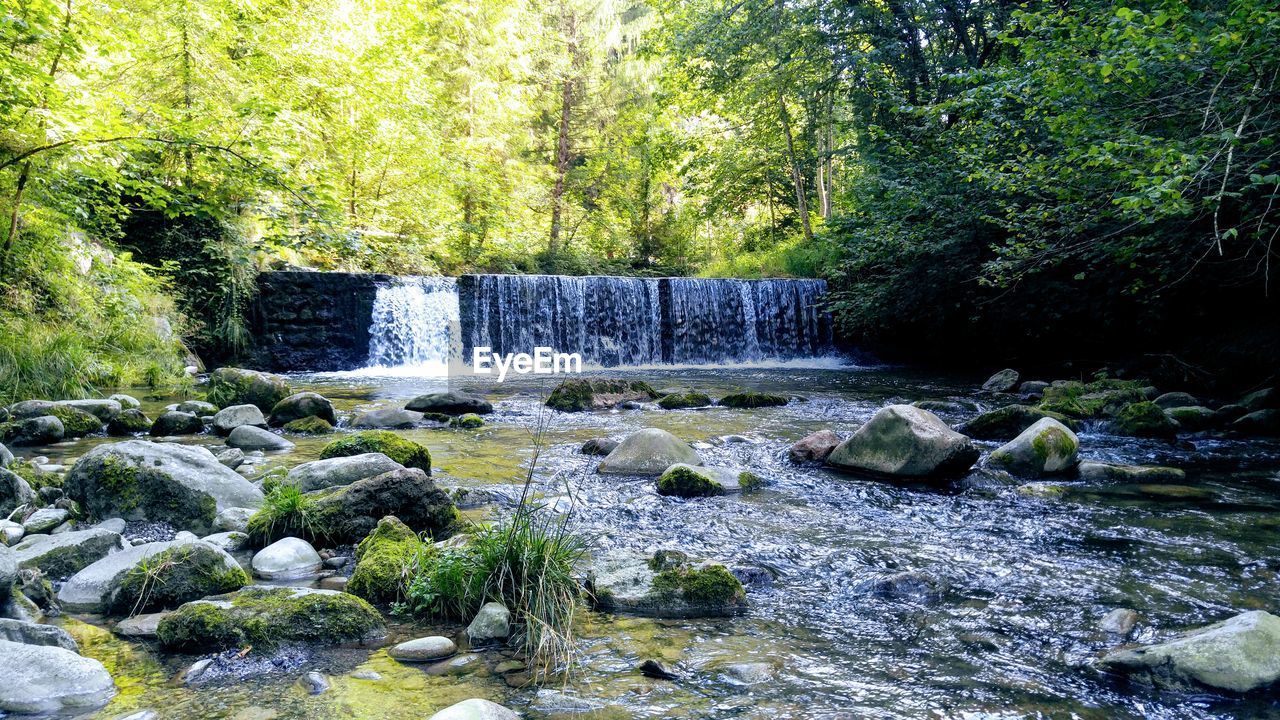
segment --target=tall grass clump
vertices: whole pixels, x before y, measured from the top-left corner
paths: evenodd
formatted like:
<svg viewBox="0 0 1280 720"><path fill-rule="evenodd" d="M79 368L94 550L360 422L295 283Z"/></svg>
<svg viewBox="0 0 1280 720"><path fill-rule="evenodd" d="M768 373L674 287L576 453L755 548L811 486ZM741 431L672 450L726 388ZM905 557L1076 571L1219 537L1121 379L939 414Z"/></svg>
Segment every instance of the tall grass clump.
<svg viewBox="0 0 1280 720"><path fill-rule="evenodd" d="M572 513L556 514L531 499L531 491L543 427L541 418L535 438L535 454L525 479L522 496L511 518L498 524L479 528L464 543L447 546L423 559L410 583L406 600L396 609L405 614L437 620L468 622L485 602L501 602L512 614L512 634L508 642L522 650L529 665L544 675L569 668L575 649L574 620L581 604L581 587L574 573L587 550L584 540L567 528Z"/></svg>

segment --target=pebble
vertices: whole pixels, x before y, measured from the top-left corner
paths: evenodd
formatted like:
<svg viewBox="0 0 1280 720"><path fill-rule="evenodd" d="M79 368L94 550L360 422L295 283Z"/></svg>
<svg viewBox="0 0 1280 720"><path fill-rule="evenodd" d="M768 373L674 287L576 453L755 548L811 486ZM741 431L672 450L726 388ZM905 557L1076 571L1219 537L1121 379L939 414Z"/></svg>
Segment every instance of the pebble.
<svg viewBox="0 0 1280 720"><path fill-rule="evenodd" d="M423 662L441 659L453 655L456 651L456 644L448 638L440 636L431 636L403 642L391 648L388 653L392 658L405 662Z"/></svg>
<svg viewBox="0 0 1280 720"><path fill-rule="evenodd" d="M352 678L365 680L376 681L381 680L382 676L375 671L369 670L359 670L351 673Z"/></svg>
<svg viewBox="0 0 1280 720"><path fill-rule="evenodd" d="M307 673L303 676L302 681L307 688L309 693L313 695L317 695L327 691L330 687L329 683L322 673L312 671Z"/></svg>
<svg viewBox="0 0 1280 720"><path fill-rule="evenodd" d="M1132 631L1138 620L1138 615L1135 611L1125 608L1118 608L1107 613L1100 622L1101 629L1105 632L1123 637L1127 637Z"/></svg>

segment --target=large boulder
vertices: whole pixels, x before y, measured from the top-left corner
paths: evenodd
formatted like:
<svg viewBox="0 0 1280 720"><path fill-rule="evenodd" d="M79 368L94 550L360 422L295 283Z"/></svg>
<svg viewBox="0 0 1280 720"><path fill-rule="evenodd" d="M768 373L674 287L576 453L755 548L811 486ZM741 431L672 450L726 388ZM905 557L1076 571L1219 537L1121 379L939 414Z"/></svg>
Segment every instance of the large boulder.
<svg viewBox="0 0 1280 720"><path fill-rule="evenodd" d="M1193 432L1209 429L1219 424L1221 417L1217 412L1207 407L1199 406L1175 406L1165 410L1166 415L1178 424L1179 428Z"/></svg>
<svg viewBox="0 0 1280 720"><path fill-rule="evenodd" d="M405 467L382 453L366 453L357 455L330 458L300 464L291 469L286 477L285 482L297 486L305 492L336 486L344 486L361 480Z"/></svg>
<svg viewBox="0 0 1280 720"><path fill-rule="evenodd" d="M436 413L448 415L460 415L468 413L483 414L493 413L492 404L482 397L457 391L425 394L414 398L405 405L406 410L424 413Z"/></svg>
<svg viewBox="0 0 1280 720"><path fill-rule="evenodd" d="M21 568L38 568L47 576L55 579L73 575L84 568L109 555L124 550L124 545L120 534L101 528L86 529L50 535L29 535L12 548L16 560Z"/></svg>
<svg viewBox="0 0 1280 720"><path fill-rule="evenodd" d="M171 547L143 557L129 569L117 575L105 595L103 609L110 614L129 615L172 608L193 600L237 590L249 584L249 577L230 554L213 544L201 541L175 541ZM91 566L75 576L64 585L64 591L80 575L91 570ZM86 583L76 583L76 587L84 588Z"/></svg>
<svg viewBox="0 0 1280 720"><path fill-rule="evenodd" d="M1010 369L1004 369L994 374L982 385L982 389L989 392L1004 393L1009 393L1019 386L1020 375L1016 370Z"/></svg>
<svg viewBox="0 0 1280 720"><path fill-rule="evenodd" d="M8 517L17 507L31 504L37 501L37 495L26 480L11 470L0 468L0 518Z"/></svg>
<svg viewBox="0 0 1280 720"><path fill-rule="evenodd" d="M827 459L828 464L840 470L890 477L909 478L939 477L960 474L972 467L980 454L969 438L954 431L933 413L908 405L891 405L880 410L848 439L836 448Z"/></svg>
<svg viewBox="0 0 1280 720"><path fill-rule="evenodd" d="M630 552L614 551L596 560L589 574L587 585L597 609L606 611L665 618L713 617L736 615L747 608L746 596L740 581L722 565L689 563L675 553L666 553L666 557L678 556L673 562L665 562L663 552L652 558Z"/></svg>
<svg viewBox="0 0 1280 720"><path fill-rule="evenodd" d="M788 449L788 456L791 461L800 464L825 462L831 453L842 441L833 430L825 429L810 434L795 443Z"/></svg>
<svg viewBox="0 0 1280 720"><path fill-rule="evenodd" d="M1013 474L1028 477L1038 477L1062 473L1076 466L1079 447L1078 438L1072 430L1056 420L1046 417L1038 421L1021 433L1013 440L994 451L988 459L991 465L1005 470Z"/></svg>
<svg viewBox="0 0 1280 720"><path fill-rule="evenodd" d="M204 432L204 424L202 419L194 414L175 410L166 412L157 417L150 428L150 434L154 437L165 437L198 434Z"/></svg>
<svg viewBox="0 0 1280 720"><path fill-rule="evenodd" d="M209 388L206 396L209 402L221 407L226 407L242 404L253 404L265 413L269 413L274 406L290 394L290 389L285 379L277 375L236 368L224 367L213 372L209 379Z"/></svg>
<svg viewBox="0 0 1280 720"><path fill-rule="evenodd" d="M295 447L294 443L268 430L250 425L242 425L232 430L226 440L228 446L243 450L286 451Z"/></svg>
<svg viewBox="0 0 1280 720"><path fill-rule="evenodd" d="M1183 470L1169 467L1153 466L1121 465L1086 461L1078 464L1077 475L1082 480L1094 482L1115 482L1149 484L1154 483L1176 483L1184 481L1186 476Z"/></svg>
<svg viewBox="0 0 1280 720"><path fill-rule="evenodd" d="M155 443L138 439L97 446L82 457L67 474L63 491L96 518L121 517L127 520L164 521L199 534L208 534L219 512L230 507L256 507L262 504L262 493L241 475L221 464L208 449L169 443Z"/></svg>
<svg viewBox="0 0 1280 720"><path fill-rule="evenodd" d="M355 551L356 565L345 590L375 603L390 604L404 599L412 572L434 549L432 545L423 543L415 532L394 516L387 516L380 520L375 530L359 543Z"/></svg>
<svg viewBox="0 0 1280 720"><path fill-rule="evenodd" d="M79 715L105 705L116 693L113 680L100 661L81 656L70 650L55 646L19 643L0 639L0 676L5 680L0 685L0 710L7 713Z"/></svg>
<svg viewBox="0 0 1280 720"><path fill-rule="evenodd" d="M983 413L959 427L958 431L972 438L984 440L1009 440L1017 436L1038 421L1046 417L1054 419L1074 430L1074 422L1067 416L1033 407L1022 405L1010 405Z"/></svg>
<svg viewBox="0 0 1280 720"><path fill-rule="evenodd" d="M1224 621L1191 631L1164 643L1140 648L1114 651L1103 657L1101 663L1105 669L1144 677L1161 686L1177 689L1195 688L1201 686L1241 693L1268 688L1280 680L1280 618L1267 612L1255 610L1243 613Z"/></svg>
<svg viewBox="0 0 1280 720"><path fill-rule="evenodd" d="M293 580L313 577L323 568L323 560L311 544L299 538L293 537L286 537L264 548L254 555L252 562L253 571L256 576L268 580Z"/></svg>
<svg viewBox="0 0 1280 720"><path fill-rule="evenodd" d="M110 436L125 436L145 433L149 433L154 423L142 410L135 408L125 408L108 423L107 431Z"/></svg>
<svg viewBox="0 0 1280 720"><path fill-rule="evenodd" d="M681 463L677 463L667 468L657 480L657 490L659 494L686 498L714 496L737 493L758 487L762 484L760 479L750 472L733 468L698 466Z"/></svg>
<svg viewBox="0 0 1280 720"><path fill-rule="evenodd" d="M267 422L262 412L256 405L248 404L242 404L223 408L213 416L212 427L215 433L224 437L240 426L248 425L263 428L267 427Z"/></svg>
<svg viewBox="0 0 1280 720"><path fill-rule="evenodd" d="M349 425L354 428L365 429L409 429L422 422L425 416L423 413L399 408L383 408L358 414Z"/></svg>
<svg viewBox="0 0 1280 720"><path fill-rule="evenodd" d="M1178 425L1160 407L1149 401L1126 404L1120 411L1111 425L1117 433L1131 436L1170 439L1174 438L1178 431Z"/></svg>
<svg viewBox="0 0 1280 720"><path fill-rule="evenodd" d="M574 412L612 408L624 402L649 401L657 398L658 394L652 387L643 381L598 378L594 379L575 378L565 380L552 391L545 402L546 406L562 412Z"/></svg>
<svg viewBox="0 0 1280 720"><path fill-rule="evenodd" d="M23 419L18 419L3 426L3 436L0 440L15 446L32 446L53 444L62 440L65 435L65 430L60 420L56 417L49 415L44 415Z"/></svg>
<svg viewBox="0 0 1280 720"><path fill-rule="evenodd" d="M158 641L165 649L201 653L239 647L270 648L293 642L332 644L367 641L385 636L385 626L381 615L365 601L353 595L337 591L291 587L250 586L231 595L189 602L164 617L157 628Z"/></svg>
<svg viewBox="0 0 1280 720"><path fill-rule="evenodd" d="M73 652L79 652L79 647L75 640L62 628L50 625L5 618L0 618L0 640L33 645L60 647Z"/></svg>
<svg viewBox="0 0 1280 720"><path fill-rule="evenodd" d="M123 407L121 403L114 399L83 399L79 400L69 400L57 401L58 405L68 407L94 415L103 423L107 423L122 411Z"/></svg>
<svg viewBox="0 0 1280 720"><path fill-rule="evenodd" d="M17 402L8 406L9 415L11 420L20 420L49 415L51 410L59 405L55 401L34 399Z"/></svg>
<svg viewBox="0 0 1280 720"><path fill-rule="evenodd" d="M426 447L386 430L368 430L354 433L333 441L324 448L321 454L321 459L327 459L373 453L381 453L403 466L422 470L429 475L431 471L431 456Z"/></svg>
<svg viewBox="0 0 1280 720"><path fill-rule="evenodd" d="M1280 409L1264 409L1251 412L1243 416L1231 423L1230 429L1246 434L1268 436L1280 436Z"/></svg>
<svg viewBox="0 0 1280 720"><path fill-rule="evenodd" d="M601 461L598 471L603 474L628 475L658 475L674 464L702 465L703 461L695 450L675 436L663 429L647 428L631 434Z"/></svg>
<svg viewBox="0 0 1280 720"><path fill-rule="evenodd" d="M64 431L64 438L77 438L102 432L104 425L104 421L92 413L67 405L59 403L49 410L48 415L57 418L62 424Z"/></svg>
<svg viewBox="0 0 1280 720"><path fill-rule="evenodd" d="M157 564L146 562L151 558L177 547L194 542L188 538L170 541L149 543L133 546L104 556L75 573L63 583L58 593L58 600L64 609L74 612L100 613L106 611L111 603L113 594L127 575L139 568Z"/></svg>
<svg viewBox="0 0 1280 720"><path fill-rule="evenodd" d="M337 425L337 419L334 407L331 401L317 393L311 392L299 392L284 398L271 409L269 424L273 427L281 427L293 421L314 416L326 421L329 425Z"/></svg>

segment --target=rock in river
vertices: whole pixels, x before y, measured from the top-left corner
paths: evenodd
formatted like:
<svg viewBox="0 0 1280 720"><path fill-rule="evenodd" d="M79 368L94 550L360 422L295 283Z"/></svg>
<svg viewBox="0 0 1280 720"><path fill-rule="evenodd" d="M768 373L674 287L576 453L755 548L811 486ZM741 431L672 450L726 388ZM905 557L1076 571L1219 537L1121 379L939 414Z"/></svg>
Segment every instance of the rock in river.
<svg viewBox="0 0 1280 720"><path fill-rule="evenodd" d="M100 661L84 657L61 647L29 644L0 640L0 676L5 680L0 685L0 711L29 714L51 713L80 714L106 704L116 692L113 680Z"/></svg>
<svg viewBox="0 0 1280 720"><path fill-rule="evenodd" d="M659 494L687 498L713 496L736 493L757 488L762 482L759 477L747 471L734 468L695 466L682 463L677 463L667 468L657 480L657 490Z"/></svg>
<svg viewBox="0 0 1280 720"><path fill-rule="evenodd" d="M908 405L891 405L880 410L851 437L836 448L828 458L827 463L838 469L890 477L917 478L956 475L967 471L978 458L978 451L969 438L954 431L933 413Z"/></svg>
<svg viewBox="0 0 1280 720"><path fill-rule="evenodd" d="M275 580L286 580L310 577L319 573L323 565L323 560L310 544L298 538L286 537L268 546L253 556L252 565L254 574L264 579Z"/></svg>
<svg viewBox="0 0 1280 720"><path fill-rule="evenodd" d="M243 425L232 430L226 441L227 445L244 450L285 451L296 447L293 443L265 429L247 425Z"/></svg>
<svg viewBox="0 0 1280 720"><path fill-rule="evenodd" d="M460 415L468 413L483 414L493 413L493 405L483 398L478 396L456 391L434 393L418 396L405 405L406 410L424 413L438 413L450 415Z"/></svg>
<svg viewBox="0 0 1280 720"><path fill-rule="evenodd" d="M448 657L456 653L456 644L448 638L440 636L430 636L403 642L391 648L388 653L392 658L405 662L427 662Z"/></svg>
<svg viewBox="0 0 1280 720"><path fill-rule="evenodd" d="M285 482L297 486L305 492L331 487L349 485L354 482L395 470L404 469L402 465L381 453L364 453L357 455L338 457L308 462L297 465L288 472Z"/></svg>
<svg viewBox="0 0 1280 720"><path fill-rule="evenodd" d="M1016 370L1010 369L1004 369L994 374L983 384L982 389L989 392L1003 393L1007 393L1011 392L1018 387L1020 376Z"/></svg>
<svg viewBox="0 0 1280 720"><path fill-rule="evenodd" d="M511 613L502 603L490 602L482 606L467 628L467 634L473 644L508 638Z"/></svg>
<svg viewBox="0 0 1280 720"><path fill-rule="evenodd" d="M1007 440L1012 439L1043 418L1050 417L1073 429L1074 422L1064 415L1024 405L1010 405L983 413L958 428L959 432L972 438L984 440Z"/></svg>
<svg viewBox="0 0 1280 720"><path fill-rule="evenodd" d="M317 393L311 392L300 392L284 398L271 409L269 424L273 427L281 427L293 421L313 416L324 420L331 425L337 425L336 414L332 402Z"/></svg>
<svg viewBox="0 0 1280 720"><path fill-rule="evenodd" d="M351 422L351 427L363 429L410 429L424 420L424 413L398 408L383 408L362 413L354 418Z"/></svg>
<svg viewBox="0 0 1280 720"><path fill-rule="evenodd" d="M45 575L56 579L74 574L109 555L123 550L124 546L120 534L102 529L90 529L50 535L29 535L11 549L20 567L40 569Z"/></svg>
<svg viewBox="0 0 1280 720"><path fill-rule="evenodd" d="M664 565L641 554L624 551L614 551L597 558L591 570L588 585L597 608L607 611L665 618L715 617L735 615L747 608L746 595L739 580L722 565L689 563L680 558Z"/></svg>
<svg viewBox="0 0 1280 720"><path fill-rule="evenodd" d="M225 437L238 427L246 425L265 428L267 424L262 412L257 406L250 404L242 404L228 407L219 411L213 416L212 427L216 434Z"/></svg>
<svg viewBox="0 0 1280 720"><path fill-rule="evenodd" d="M1167 642L1140 648L1115 651L1102 658L1102 666L1109 670L1144 676L1159 685L1174 688L1194 687L1198 685L1239 693L1267 688L1280 680L1280 618L1264 611L1250 611L1220 622L1184 634Z"/></svg>
<svg viewBox="0 0 1280 720"><path fill-rule="evenodd" d="M647 428L631 434L618 445L600 464L598 471L602 474L631 475L658 475L677 462L692 465L702 465L703 461L694 449L664 429Z"/></svg>
<svg viewBox="0 0 1280 720"><path fill-rule="evenodd" d="M202 419L194 414L177 411L168 411L157 417L149 430L152 437L163 437L198 434L204 431L204 425Z"/></svg>
<svg viewBox="0 0 1280 720"><path fill-rule="evenodd" d="M162 521L201 534L211 532L217 514L228 507L259 507L263 499L261 491L239 474L222 465L207 448L130 440L98 446L80 458L68 473L64 486L67 495L95 517L120 517L130 520Z"/></svg>
<svg viewBox="0 0 1280 720"><path fill-rule="evenodd" d="M265 647L292 642L311 642L331 644L372 639L385 635L385 626L381 615L364 600L343 592L292 587L251 586L231 595L186 603L162 619L158 627L158 638L163 647L174 650L205 653L214 650L250 645Z"/></svg>
<svg viewBox="0 0 1280 720"><path fill-rule="evenodd" d="M1078 438L1069 428L1052 418L1046 417L1038 421L1021 433L1013 440L999 448L991 454L989 461L992 466L1002 468L1015 475L1030 477L1058 474L1076 467L1079 445Z"/></svg>
<svg viewBox="0 0 1280 720"><path fill-rule="evenodd" d="M788 452L788 456L791 461L797 463L820 463L826 461L830 454L841 442L839 437L833 430L825 429L813 433L803 438L792 445Z"/></svg>
<svg viewBox="0 0 1280 720"><path fill-rule="evenodd" d="M455 704L432 715L428 720L519 720L519 715L513 711L503 706L488 700L473 698Z"/></svg>

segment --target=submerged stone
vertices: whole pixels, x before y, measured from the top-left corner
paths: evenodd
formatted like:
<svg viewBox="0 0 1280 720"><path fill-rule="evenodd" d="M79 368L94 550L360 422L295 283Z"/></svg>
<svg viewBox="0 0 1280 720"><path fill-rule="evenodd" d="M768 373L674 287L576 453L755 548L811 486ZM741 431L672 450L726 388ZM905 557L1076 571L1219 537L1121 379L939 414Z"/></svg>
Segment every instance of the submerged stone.
<svg viewBox="0 0 1280 720"><path fill-rule="evenodd" d="M457 391L423 394L408 402L405 406L406 410L424 413L438 413L452 416L471 413L480 415L492 413L493 409L492 404L482 397Z"/></svg>
<svg viewBox="0 0 1280 720"><path fill-rule="evenodd" d="M266 429L248 425L242 425L232 430L226 440L227 445L244 450L283 451L292 449L296 446L290 441Z"/></svg>
<svg viewBox="0 0 1280 720"><path fill-rule="evenodd" d="M1173 688L1204 686L1239 693L1243 693L1270 687L1280 680L1280 618L1264 611L1250 611L1212 625L1185 633L1169 641L1136 649L1115 651L1102 658L1101 664L1106 669L1144 677L1161 686Z"/></svg>

